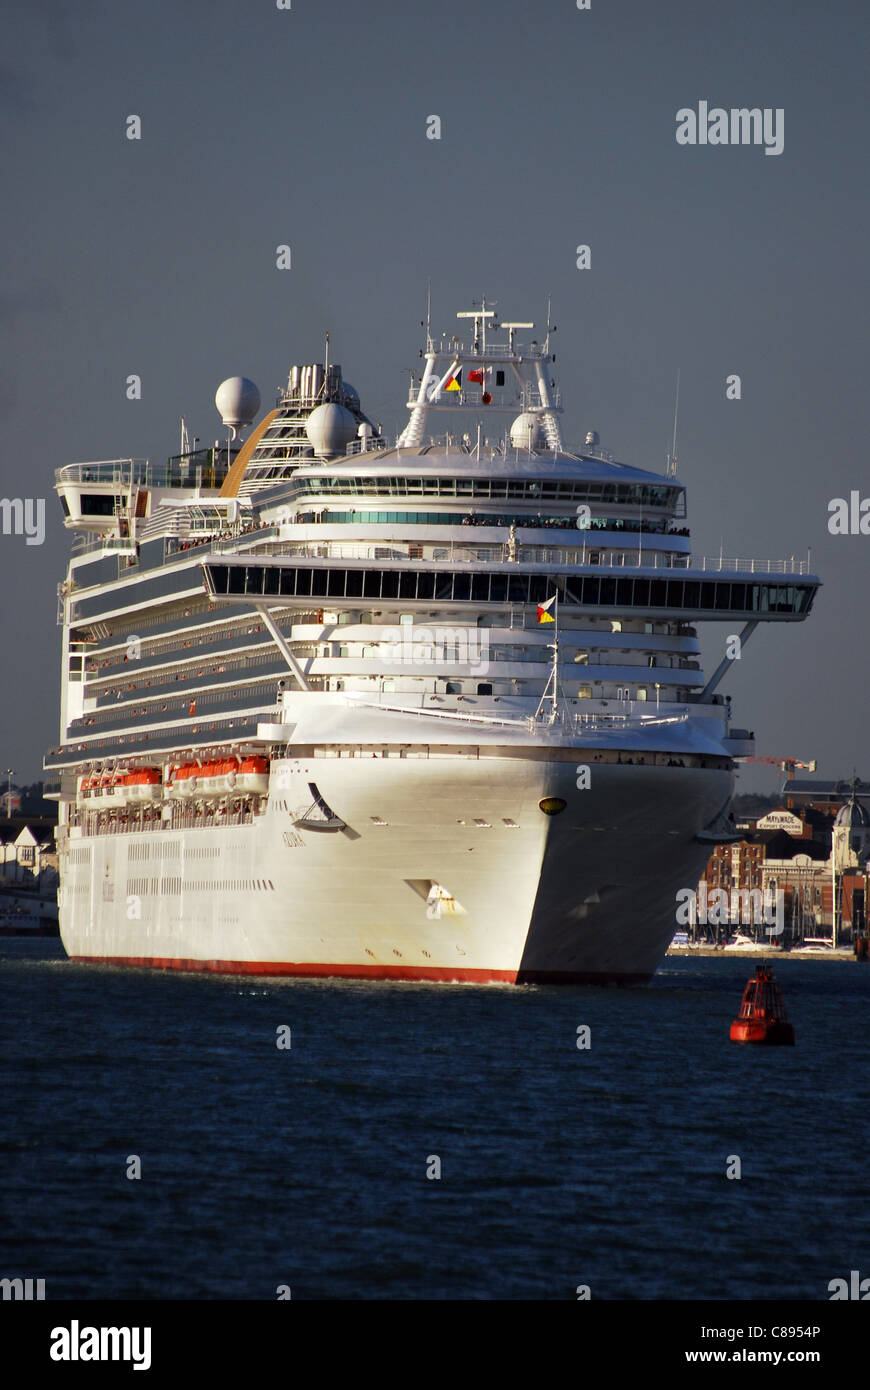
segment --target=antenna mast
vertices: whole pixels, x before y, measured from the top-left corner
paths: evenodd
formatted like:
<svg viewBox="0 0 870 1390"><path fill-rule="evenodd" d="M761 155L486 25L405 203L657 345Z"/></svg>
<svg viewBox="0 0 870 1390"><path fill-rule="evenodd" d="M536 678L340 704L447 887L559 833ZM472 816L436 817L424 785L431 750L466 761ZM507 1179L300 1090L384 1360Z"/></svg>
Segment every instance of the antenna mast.
<svg viewBox="0 0 870 1390"><path fill-rule="evenodd" d="M676 477L677 454L676 456L679 398L680 380L680 370L678 367L676 382L675 402L672 447L667 459L666 477Z"/></svg>

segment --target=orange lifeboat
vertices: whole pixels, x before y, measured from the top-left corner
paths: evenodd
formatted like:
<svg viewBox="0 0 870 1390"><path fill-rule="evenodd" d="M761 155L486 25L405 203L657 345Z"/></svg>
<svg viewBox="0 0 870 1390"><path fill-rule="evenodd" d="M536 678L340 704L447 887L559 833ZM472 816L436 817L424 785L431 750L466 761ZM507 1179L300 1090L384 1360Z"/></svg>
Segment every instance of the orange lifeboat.
<svg viewBox="0 0 870 1390"><path fill-rule="evenodd" d="M130 774L128 781L131 795L133 799L142 801L159 799L162 792L162 778L160 770L152 767L140 769Z"/></svg>
<svg viewBox="0 0 870 1390"><path fill-rule="evenodd" d="M199 790L201 795L213 796L222 794L225 790L226 772L226 763L222 760L210 760L202 765L200 772Z"/></svg>
<svg viewBox="0 0 870 1390"><path fill-rule="evenodd" d="M192 796L197 793L200 769L196 763L187 763L176 768L173 773L172 790L174 794L183 797Z"/></svg>
<svg viewBox="0 0 870 1390"><path fill-rule="evenodd" d="M235 790L238 763L235 758L228 757L218 760L211 765L212 771L212 779L209 790L216 795L224 795Z"/></svg>
<svg viewBox="0 0 870 1390"><path fill-rule="evenodd" d="M776 1045L795 1045L794 1026L788 1021L780 986L773 978L770 968L765 962L756 967L756 975L747 982L738 1016L731 1025L729 1038L734 1042Z"/></svg>
<svg viewBox="0 0 870 1390"><path fill-rule="evenodd" d="M269 761L265 757L257 756L251 756L242 759L239 765L235 780L235 790L250 794L264 794L268 792L269 780Z"/></svg>

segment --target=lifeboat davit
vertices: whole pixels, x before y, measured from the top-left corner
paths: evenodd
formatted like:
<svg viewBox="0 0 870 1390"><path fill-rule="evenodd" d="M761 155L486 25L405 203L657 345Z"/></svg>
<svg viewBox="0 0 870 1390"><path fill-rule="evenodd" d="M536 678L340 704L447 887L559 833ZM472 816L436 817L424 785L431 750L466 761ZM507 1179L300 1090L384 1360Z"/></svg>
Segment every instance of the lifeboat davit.
<svg viewBox="0 0 870 1390"><path fill-rule="evenodd" d="M243 793L254 794L264 794L268 792L269 780L269 761L264 757L252 756L241 759L235 779L235 790Z"/></svg>
<svg viewBox="0 0 870 1390"><path fill-rule="evenodd" d="M730 1026L730 1039L737 1042L776 1045L795 1045L794 1026L788 1021L780 986L773 978L770 968L765 962L756 967L756 975L747 982L738 1016Z"/></svg>

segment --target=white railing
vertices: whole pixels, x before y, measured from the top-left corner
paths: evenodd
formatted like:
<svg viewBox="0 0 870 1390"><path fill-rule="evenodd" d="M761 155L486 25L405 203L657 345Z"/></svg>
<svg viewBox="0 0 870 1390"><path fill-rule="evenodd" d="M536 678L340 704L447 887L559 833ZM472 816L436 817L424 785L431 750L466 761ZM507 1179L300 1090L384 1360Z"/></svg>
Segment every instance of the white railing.
<svg viewBox="0 0 870 1390"><path fill-rule="evenodd" d="M536 715L502 716L481 715L459 710L443 710L359 699L348 693L344 698L354 707L362 707L449 721L505 728L537 734L553 729L570 733L619 731L628 732L642 732L648 729L687 723L691 716L685 711L672 715L645 715L588 713L582 714L558 707L554 715L549 712L543 712Z"/></svg>
<svg viewBox="0 0 870 1390"><path fill-rule="evenodd" d="M136 543L133 537L122 538L90 533L77 533L72 545L71 553L77 556L97 550L103 550L136 555Z"/></svg>
<svg viewBox="0 0 870 1390"><path fill-rule="evenodd" d="M794 557L780 561L720 557L700 557L690 556L688 560L688 566L695 570L719 572L742 572L772 574L810 574L810 560L799 560Z"/></svg>
<svg viewBox="0 0 870 1390"><path fill-rule="evenodd" d="M549 355L541 344L522 344L517 341L511 346L506 343L487 343L485 354L481 351L473 351L467 347L465 343L451 337L443 337L436 339L430 337L427 343L427 351L450 357L473 358L480 361L481 365L497 359L501 361L519 358L530 360L546 359Z"/></svg>
<svg viewBox="0 0 870 1390"><path fill-rule="evenodd" d="M614 551L595 546L564 548L517 545L514 560L506 542L498 546L475 545L450 541L424 543L422 536L420 543L394 542L384 539L365 542L317 541L256 545L239 552L243 555L271 556L275 558L301 558L383 560L410 560L426 564L463 563L486 565L514 563L528 567L552 565L601 571L629 569L682 571L717 574L733 573L775 575L802 575L810 573L809 561L792 558L779 561L770 560L697 557L657 551ZM238 543L230 540L215 548L222 553L233 553ZM435 555L435 549L449 553Z"/></svg>
<svg viewBox="0 0 870 1390"><path fill-rule="evenodd" d="M151 466L148 459L120 458L109 460L97 460L66 465L54 471L56 483L103 483L129 480L132 470L141 470L143 474Z"/></svg>

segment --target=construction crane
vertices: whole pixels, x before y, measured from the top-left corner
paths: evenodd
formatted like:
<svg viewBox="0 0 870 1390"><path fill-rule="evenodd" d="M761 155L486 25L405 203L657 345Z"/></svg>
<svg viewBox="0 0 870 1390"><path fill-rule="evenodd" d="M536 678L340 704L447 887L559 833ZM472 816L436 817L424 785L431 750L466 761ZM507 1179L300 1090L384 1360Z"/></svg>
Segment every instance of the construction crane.
<svg viewBox="0 0 870 1390"><path fill-rule="evenodd" d="M817 760L803 761L793 757L778 757L762 755L756 755L738 759L743 763L750 763L776 765L780 770L780 774L785 773L787 782L791 782L794 778L796 769L804 769L814 773L817 769Z"/></svg>

